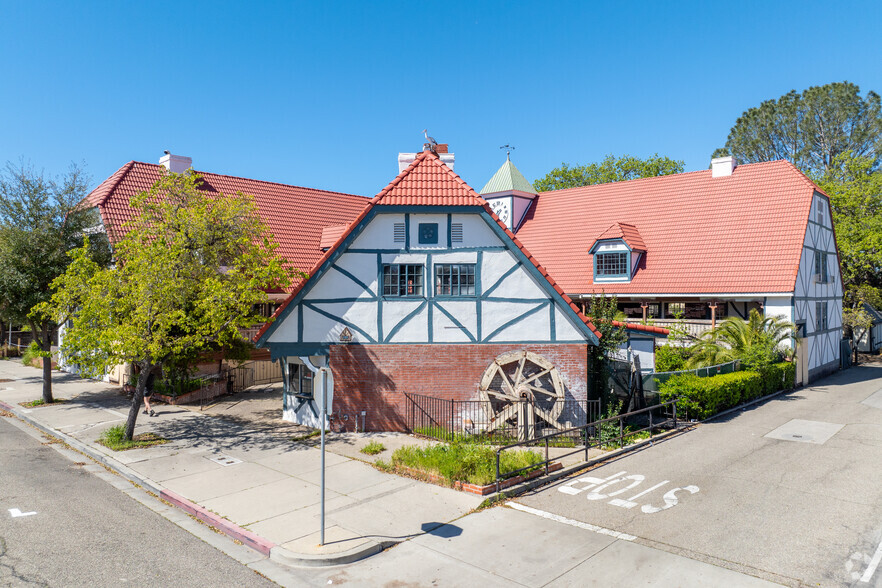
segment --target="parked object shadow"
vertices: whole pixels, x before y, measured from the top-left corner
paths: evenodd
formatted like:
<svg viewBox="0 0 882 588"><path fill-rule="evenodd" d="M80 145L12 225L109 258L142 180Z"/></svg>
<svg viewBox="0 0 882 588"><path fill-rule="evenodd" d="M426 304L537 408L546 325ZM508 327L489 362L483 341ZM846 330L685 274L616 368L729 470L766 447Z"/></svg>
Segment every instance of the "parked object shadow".
<svg viewBox="0 0 882 588"><path fill-rule="evenodd" d="M421 524L421 530L426 534L428 534L442 538L452 538L462 535L462 528L456 525L433 522L430 522Z"/></svg>

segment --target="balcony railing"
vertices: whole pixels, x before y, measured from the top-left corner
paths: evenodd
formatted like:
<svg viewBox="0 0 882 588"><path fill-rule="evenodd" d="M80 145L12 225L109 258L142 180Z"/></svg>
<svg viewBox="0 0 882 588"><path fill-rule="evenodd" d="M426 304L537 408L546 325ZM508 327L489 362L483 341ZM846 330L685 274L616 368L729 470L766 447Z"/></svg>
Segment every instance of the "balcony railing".
<svg viewBox="0 0 882 588"><path fill-rule="evenodd" d="M701 319L651 319L648 321L651 325L670 329L673 327L684 331L689 335L693 337L698 337L705 332L712 328L712 324L711 320ZM716 322L719 324L720 320Z"/></svg>

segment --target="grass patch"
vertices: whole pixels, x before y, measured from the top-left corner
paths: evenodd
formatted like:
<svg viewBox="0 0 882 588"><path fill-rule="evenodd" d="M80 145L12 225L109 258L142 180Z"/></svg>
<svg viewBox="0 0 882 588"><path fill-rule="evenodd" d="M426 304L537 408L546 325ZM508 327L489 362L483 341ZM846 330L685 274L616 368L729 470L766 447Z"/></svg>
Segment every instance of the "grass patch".
<svg viewBox="0 0 882 588"><path fill-rule="evenodd" d="M412 430L415 435L452 443L477 444L502 446L519 442L517 436L504 431L497 431L487 434L476 434L454 433L444 427L436 426L417 427ZM566 448L571 448L581 445L581 441L571 437L560 436L548 439L549 447ZM545 441L537 441L534 445L544 447Z"/></svg>
<svg viewBox="0 0 882 588"><path fill-rule="evenodd" d="M321 432L320 430L314 430L307 433L300 435L291 437L291 442L301 442L315 437L320 436Z"/></svg>
<svg viewBox="0 0 882 588"><path fill-rule="evenodd" d="M30 401L24 402L19 403L20 406L27 408L34 408L51 404L59 404L67 402L67 399L59 398L53 398L53 401L51 403L47 403L41 398Z"/></svg>
<svg viewBox="0 0 882 588"><path fill-rule="evenodd" d="M457 481L480 485L486 485L496 480L496 451L491 447L470 443L438 444L430 447L407 446L397 449L392 456L392 468L400 466L427 473L439 475L450 483ZM500 472L505 473L531 466L525 473L538 468L542 458L538 452L527 450L505 451L501 457Z"/></svg>
<svg viewBox="0 0 882 588"><path fill-rule="evenodd" d="M169 441L153 433L146 433L135 435L131 441L125 440L125 425L121 424L112 427L104 431L96 442L115 451L121 451L136 448L141 448L164 444Z"/></svg>
<svg viewBox="0 0 882 588"><path fill-rule="evenodd" d="M360 450L361 453L368 455L376 455L386 450L386 447L381 443L377 441L370 441L367 445Z"/></svg>

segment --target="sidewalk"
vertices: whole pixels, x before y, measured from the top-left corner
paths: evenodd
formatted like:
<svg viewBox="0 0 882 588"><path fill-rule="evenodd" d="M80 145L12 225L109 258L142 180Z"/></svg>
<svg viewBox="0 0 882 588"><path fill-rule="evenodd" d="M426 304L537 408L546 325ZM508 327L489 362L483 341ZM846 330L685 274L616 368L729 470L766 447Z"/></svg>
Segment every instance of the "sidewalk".
<svg viewBox="0 0 882 588"><path fill-rule="evenodd" d="M11 380L0 384L0 400L28 422L70 437L74 446L96 457L147 489L281 563L293 565L329 565L349 562L376 553L391 545L425 533L465 515L483 502L481 497L385 473L345 454L370 459L357 451L368 440L351 434L331 435L326 456L326 544L319 547L321 454L317 438L295 443L292 438L309 430L272 417L280 412L281 398L270 394L255 394L252 406L246 392L202 411L196 409L156 404L156 417L139 415L135 433L153 432L171 441L161 446L117 452L95 443L102 430L124 422L131 403L118 386L87 380L53 371L53 395L68 402L26 410L18 404L41 397L41 372L14 361L0 361L0 380ZM374 436L388 448L377 457L387 458L398 444L419 442L411 437L379 434Z"/></svg>

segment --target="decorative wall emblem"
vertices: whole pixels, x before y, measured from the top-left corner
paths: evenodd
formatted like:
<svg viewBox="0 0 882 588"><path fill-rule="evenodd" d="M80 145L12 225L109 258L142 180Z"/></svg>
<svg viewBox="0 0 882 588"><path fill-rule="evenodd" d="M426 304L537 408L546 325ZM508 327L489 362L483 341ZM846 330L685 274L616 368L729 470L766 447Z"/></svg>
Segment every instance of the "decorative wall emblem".
<svg viewBox="0 0 882 588"><path fill-rule="evenodd" d="M353 336L351 332L348 327L344 327L343 331L340 333L339 338L340 342L344 343L348 343L352 341Z"/></svg>

